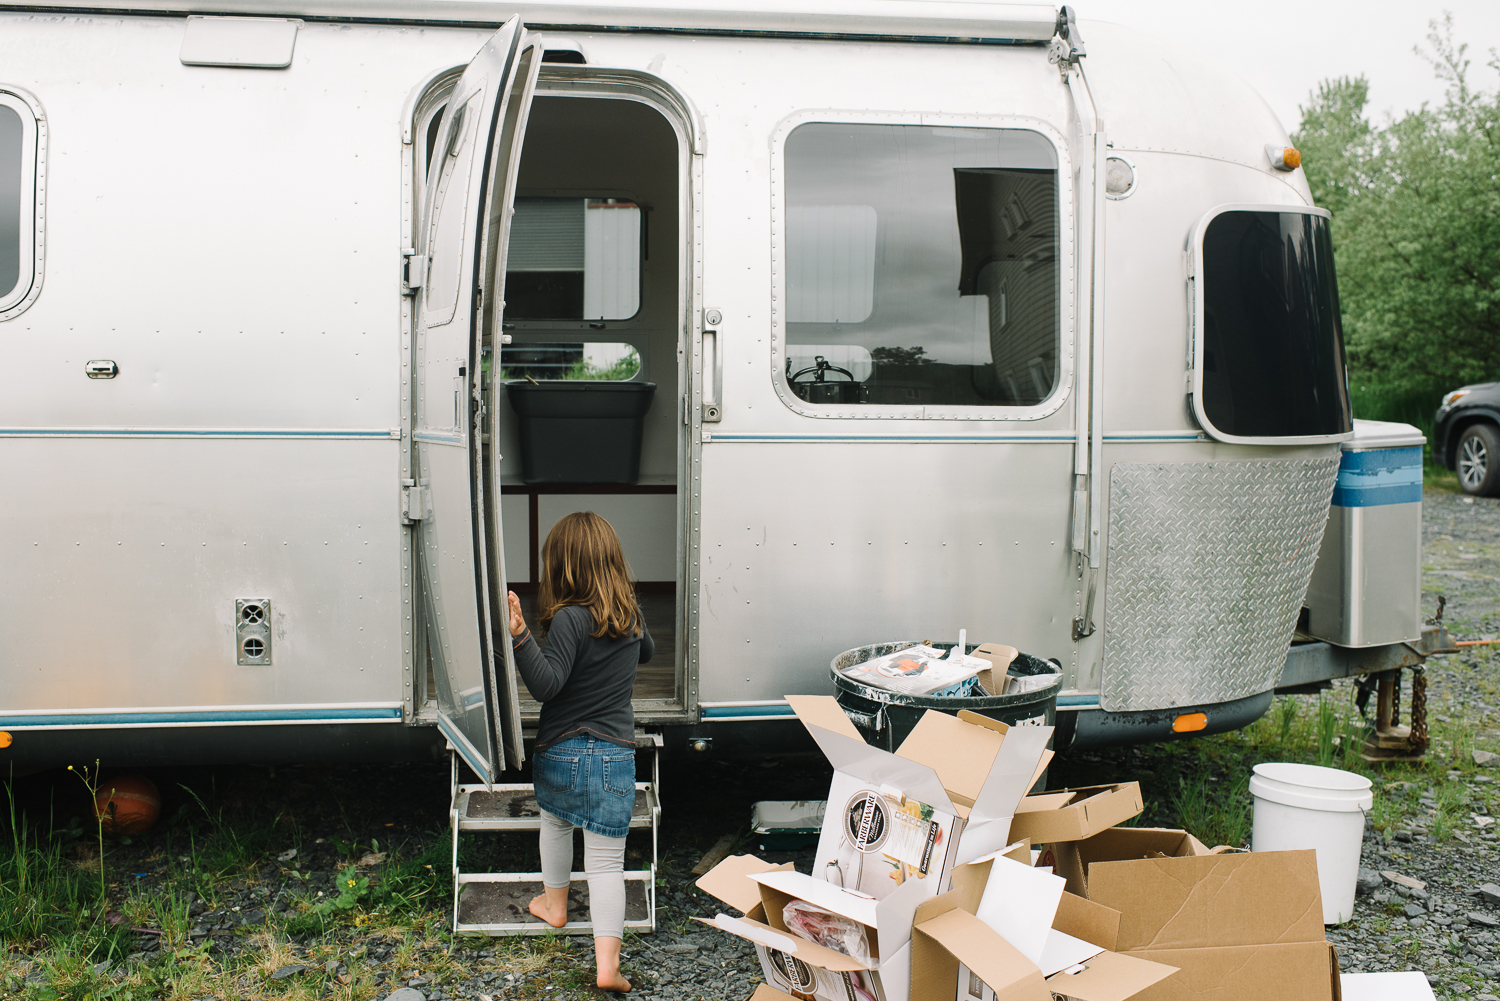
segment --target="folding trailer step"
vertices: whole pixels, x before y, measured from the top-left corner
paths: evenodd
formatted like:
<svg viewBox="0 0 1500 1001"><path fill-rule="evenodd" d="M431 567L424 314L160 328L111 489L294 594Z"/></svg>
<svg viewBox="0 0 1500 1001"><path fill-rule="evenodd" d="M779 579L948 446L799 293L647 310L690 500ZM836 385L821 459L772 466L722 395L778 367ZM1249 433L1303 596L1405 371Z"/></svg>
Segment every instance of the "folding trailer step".
<svg viewBox="0 0 1500 1001"><path fill-rule="evenodd" d="M506 832L534 831L540 828L541 821L533 784L497 784L490 788L480 784L464 784L459 786L454 808L460 830ZM654 784L647 782L637 782L636 796L630 824L633 829L653 827L659 817L660 809Z"/></svg>
<svg viewBox="0 0 1500 1001"><path fill-rule="evenodd" d="M568 923L558 930L532 916L527 908L530 900L543 892L542 874L538 873L497 873L460 875L454 929L455 934L482 934L494 936L541 935L554 931L560 934L592 934L588 905L588 888L585 873L574 871L568 897ZM624 872L626 896L625 929L638 932L654 931L655 924L655 866L651 869Z"/></svg>

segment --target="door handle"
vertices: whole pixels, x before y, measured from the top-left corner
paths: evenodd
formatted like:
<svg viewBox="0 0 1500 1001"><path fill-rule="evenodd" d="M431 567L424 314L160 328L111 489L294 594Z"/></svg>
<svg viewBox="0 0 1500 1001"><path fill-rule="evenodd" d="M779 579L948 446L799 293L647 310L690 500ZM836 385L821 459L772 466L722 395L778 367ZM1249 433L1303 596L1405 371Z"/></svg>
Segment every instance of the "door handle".
<svg viewBox="0 0 1500 1001"><path fill-rule="evenodd" d="M702 332L702 375L703 385L701 419L703 423L719 423L722 419L723 352L719 328L722 323L722 312L718 309L706 309L704 315L704 328Z"/></svg>

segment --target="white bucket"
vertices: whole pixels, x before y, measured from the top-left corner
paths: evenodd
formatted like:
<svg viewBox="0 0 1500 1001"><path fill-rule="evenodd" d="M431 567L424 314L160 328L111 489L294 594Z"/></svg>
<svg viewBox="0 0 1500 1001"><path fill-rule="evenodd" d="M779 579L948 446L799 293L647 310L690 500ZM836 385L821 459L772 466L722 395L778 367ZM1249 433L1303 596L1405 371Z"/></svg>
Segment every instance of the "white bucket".
<svg viewBox="0 0 1500 1001"><path fill-rule="evenodd" d="M1340 769L1293 763L1264 763L1256 765L1248 789L1254 797L1252 851L1316 850L1324 924L1341 924L1352 918L1365 815L1374 803L1369 779Z"/></svg>

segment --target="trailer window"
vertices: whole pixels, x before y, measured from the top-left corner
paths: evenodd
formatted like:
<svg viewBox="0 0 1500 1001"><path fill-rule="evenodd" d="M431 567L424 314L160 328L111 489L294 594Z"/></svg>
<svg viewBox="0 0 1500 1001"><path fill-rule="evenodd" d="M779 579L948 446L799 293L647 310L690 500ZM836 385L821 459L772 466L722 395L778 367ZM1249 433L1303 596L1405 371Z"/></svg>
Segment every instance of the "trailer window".
<svg viewBox="0 0 1500 1001"><path fill-rule="evenodd" d="M506 319L583 320L622 320L632 318L639 310L642 249L642 211L636 203L612 198L516 198L506 261Z"/></svg>
<svg viewBox="0 0 1500 1001"><path fill-rule="evenodd" d="M625 381L633 379L641 370L640 354L633 345L624 343L533 342L507 345L501 348L501 380Z"/></svg>
<svg viewBox="0 0 1500 1001"><path fill-rule="evenodd" d="M791 391L808 404L1032 407L1049 397L1058 385L1059 301L1058 157L1050 141L1030 130L810 123L792 130L785 144L786 210L784 214L785 378Z"/></svg>
<svg viewBox="0 0 1500 1001"><path fill-rule="evenodd" d="M1325 215L1301 212L1232 210L1215 215L1204 229L1201 247L1202 301L1201 308L1200 417L1214 433L1239 438L1296 438L1340 435L1352 429L1329 221Z"/></svg>
<svg viewBox="0 0 1500 1001"><path fill-rule="evenodd" d="M33 286L37 234L35 226L37 193L36 172L37 122L29 106L14 95L0 91L0 320L25 302Z"/></svg>

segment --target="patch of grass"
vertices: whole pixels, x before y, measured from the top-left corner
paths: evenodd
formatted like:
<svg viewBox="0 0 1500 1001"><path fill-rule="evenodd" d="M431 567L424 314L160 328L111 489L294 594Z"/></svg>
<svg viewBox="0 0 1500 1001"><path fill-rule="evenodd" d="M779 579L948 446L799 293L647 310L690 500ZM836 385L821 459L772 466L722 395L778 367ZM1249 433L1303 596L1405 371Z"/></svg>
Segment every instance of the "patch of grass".
<svg viewBox="0 0 1500 1001"><path fill-rule="evenodd" d="M1251 828L1248 792L1248 775L1243 776L1230 790L1211 788L1210 777L1201 774L1180 778L1173 798L1173 805L1185 828L1209 845L1248 846Z"/></svg>

